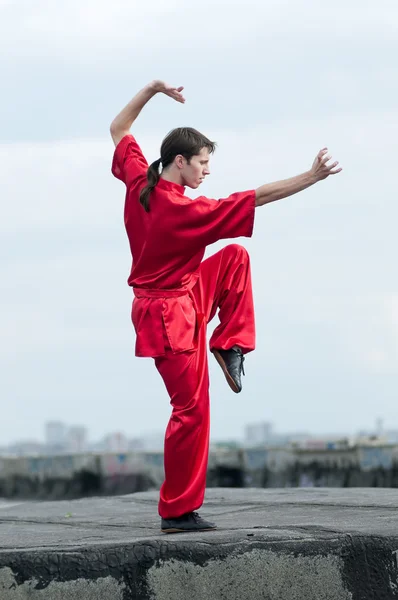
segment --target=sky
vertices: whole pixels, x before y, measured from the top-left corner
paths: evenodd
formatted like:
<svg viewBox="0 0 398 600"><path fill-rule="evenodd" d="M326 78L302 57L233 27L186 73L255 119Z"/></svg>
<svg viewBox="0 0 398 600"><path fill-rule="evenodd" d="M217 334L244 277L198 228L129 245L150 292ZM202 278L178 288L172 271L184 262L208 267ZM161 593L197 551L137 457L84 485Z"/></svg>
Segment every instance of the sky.
<svg viewBox="0 0 398 600"><path fill-rule="evenodd" d="M149 162L158 158L161 140L172 127L191 125L218 142L209 177L196 194L217 198L307 171L320 148L327 146L344 171L299 194L257 209L253 237L236 240L250 252L257 323L257 348L246 358L242 394L231 393L215 360L210 355L212 439L243 438L245 424L271 420L277 431L309 431L316 435L372 429L378 417L388 429L398 428L398 319L396 165L398 130L398 4L394 1L336 0L333 4L307 0L204 0L195 4L181 0L143 2L90 0L0 0L0 203L0 281L0 446L22 439L43 439L46 420L87 425L91 441L113 430L134 437L164 430L170 414L169 398L151 359L134 358L135 335L130 320L132 293L127 284L131 261L123 220L124 186L110 175L113 147L108 128L113 118L138 90L154 78L185 87L185 106L159 94L150 101L132 128ZM207 249L207 256L230 242L224 241Z"/></svg>

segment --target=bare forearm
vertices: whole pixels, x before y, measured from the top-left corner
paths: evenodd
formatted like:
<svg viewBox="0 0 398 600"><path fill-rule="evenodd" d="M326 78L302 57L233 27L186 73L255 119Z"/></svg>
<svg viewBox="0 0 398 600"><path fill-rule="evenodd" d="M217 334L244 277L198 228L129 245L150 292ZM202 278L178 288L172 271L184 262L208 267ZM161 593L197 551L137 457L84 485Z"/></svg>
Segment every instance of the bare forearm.
<svg viewBox="0 0 398 600"><path fill-rule="evenodd" d="M110 129L111 135L115 145L126 135L130 132L131 127L145 105L157 92L152 82L137 93L134 97L115 118L112 123Z"/></svg>
<svg viewBox="0 0 398 600"><path fill-rule="evenodd" d="M157 93L162 93L183 104L186 100L182 94L183 86L177 87L172 86L160 80L154 80L142 89L119 114L113 121L110 128L111 135L116 146L122 138L129 133L132 125L147 102Z"/></svg>
<svg viewBox="0 0 398 600"><path fill-rule="evenodd" d="M256 190L256 207L262 206L265 204L293 195L311 186L318 181L318 180L311 171L309 171L297 176L284 180L263 185Z"/></svg>
<svg viewBox="0 0 398 600"><path fill-rule="evenodd" d="M330 164L331 156L327 154L328 148L324 148L318 152L310 170L297 176L285 180L263 185L256 190L256 200L255 204L257 207L295 194L332 175L340 173L342 168L338 166L338 160Z"/></svg>

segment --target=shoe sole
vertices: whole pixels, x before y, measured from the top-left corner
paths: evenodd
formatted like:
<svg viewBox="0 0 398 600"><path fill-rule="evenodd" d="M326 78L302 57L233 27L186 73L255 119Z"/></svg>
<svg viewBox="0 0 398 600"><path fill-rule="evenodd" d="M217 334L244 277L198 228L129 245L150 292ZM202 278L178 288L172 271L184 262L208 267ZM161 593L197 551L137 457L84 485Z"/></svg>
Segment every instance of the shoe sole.
<svg viewBox="0 0 398 600"><path fill-rule="evenodd" d="M217 529L217 527L210 527L212 528L192 529L180 529L176 528L170 529L164 530L166 529L161 529L161 532L165 534L178 533L197 533L207 531L213 531Z"/></svg>
<svg viewBox="0 0 398 600"><path fill-rule="evenodd" d="M238 387L229 373L225 362L220 354L217 350L213 350L213 353L222 370L224 374L228 384L232 391L239 394L242 388L239 389Z"/></svg>

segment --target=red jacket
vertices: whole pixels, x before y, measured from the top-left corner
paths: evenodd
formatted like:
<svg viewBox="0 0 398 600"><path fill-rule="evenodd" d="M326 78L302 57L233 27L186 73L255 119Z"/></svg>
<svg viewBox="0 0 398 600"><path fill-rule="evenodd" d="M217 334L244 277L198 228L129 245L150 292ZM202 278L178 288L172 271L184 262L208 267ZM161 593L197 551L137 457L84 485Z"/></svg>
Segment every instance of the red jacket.
<svg viewBox="0 0 398 600"><path fill-rule="evenodd" d="M132 267L128 282L133 288L135 296L132 311L132 320L137 334L136 356L160 356L165 353L163 329L164 325L170 346L174 353L194 349L198 317L193 297L190 292L199 277L199 268L207 246L219 240L252 235L255 209L255 190L236 193L224 199L216 200L201 196L193 200L184 195L185 187L161 178L150 196L150 213L146 212L139 202L139 193L146 184L147 162L133 136L128 134L120 141L115 150L112 167L112 174L126 184L124 219L132 255Z"/></svg>

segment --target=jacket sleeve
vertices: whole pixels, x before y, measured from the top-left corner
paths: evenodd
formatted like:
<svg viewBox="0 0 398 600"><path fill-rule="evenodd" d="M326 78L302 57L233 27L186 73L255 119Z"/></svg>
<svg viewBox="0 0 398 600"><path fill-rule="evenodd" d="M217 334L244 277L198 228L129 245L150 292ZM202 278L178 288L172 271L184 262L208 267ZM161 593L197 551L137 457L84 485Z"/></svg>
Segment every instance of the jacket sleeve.
<svg viewBox="0 0 398 600"><path fill-rule="evenodd" d="M222 239L241 237L251 237L254 225L255 205L255 190L233 193L228 197L217 200L207 198L202 196L194 200L184 197L184 201L175 206L173 212L173 221L169 225L184 244L191 247L192 245L200 247L208 245Z"/></svg>
<svg viewBox="0 0 398 600"><path fill-rule="evenodd" d="M117 178L124 182L128 188L139 178L146 174L148 168L148 164L142 152L140 147L132 135L125 135L115 149L112 165L112 174Z"/></svg>

